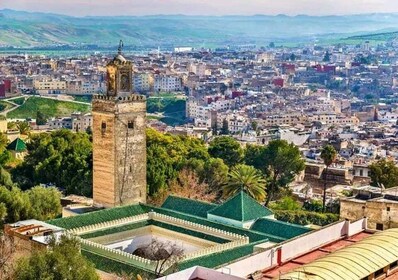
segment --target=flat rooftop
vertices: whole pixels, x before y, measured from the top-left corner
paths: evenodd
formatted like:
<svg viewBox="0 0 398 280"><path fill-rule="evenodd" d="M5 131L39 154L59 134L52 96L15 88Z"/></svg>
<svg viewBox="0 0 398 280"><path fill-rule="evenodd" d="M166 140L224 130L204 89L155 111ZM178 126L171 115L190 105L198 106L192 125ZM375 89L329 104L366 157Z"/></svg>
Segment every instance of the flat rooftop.
<svg viewBox="0 0 398 280"><path fill-rule="evenodd" d="M372 232L362 232L348 238L341 239L330 243L323 246L317 249L297 257L287 262L275 267L263 271L262 279L266 280L269 279L273 279L305 264L307 264L330 254L331 253L351 245L372 235ZM395 279L394 277L390 279Z"/></svg>

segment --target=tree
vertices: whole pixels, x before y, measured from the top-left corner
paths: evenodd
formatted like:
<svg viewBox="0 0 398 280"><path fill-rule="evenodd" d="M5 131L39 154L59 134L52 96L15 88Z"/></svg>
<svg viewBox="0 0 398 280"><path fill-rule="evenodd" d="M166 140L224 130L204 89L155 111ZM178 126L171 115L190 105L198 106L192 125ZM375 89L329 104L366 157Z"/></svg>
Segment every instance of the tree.
<svg viewBox="0 0 398 280"><path fill-rule="evenodd" d="M10 173L6 171L3 167L0 166L0 185L5 187L10 188L14 185L13 181L12 181Z"/></svg>
<svg viewBox="0 0 398 280"><path fill-rule="evenodd" d="M60 200L61 200L61 194L55 187L46 188L39 186L37 186L27 191L31 203L32 211L32 216L39 220L47 220L56 218L62 212L62 208Z"/></svg>
<svg viewBox="0 0 398 280"><path fill-rule="evenodd" d="M220 134L223 135L228 135L229 133L228 121L225 119L223 119L222 127L221 130Z"/></svg>
<svg viewBox="0 0 398 280"><path fill-rule="evenodd" d="M33 135L32 139L27 145L29 153L25 158L24 162L12 171L13 180L24 189L32 188L34 185L45 184L54 185L61 189L65 189L66 194L74 194L90 196L92 192L92 145L86 133L74 133L65 129L46 134Z"/></svg>
<svg viewBox="0 0 398 280"><path fill-rule="evenodd" d="M16 128L19 130L20 134L24 135L28 135L29 131L30 133L31 128L29 123L25 121L17 121L16 124Z"/></svg>
<svg viewBox="0 0 398 280"><path fill-rule="evenodd" d="M270 204L270 208L274 210L287 210L291 211L300 210L301 208L301 206L293 197L289 196L284 196L280 201Z"/></svg>
<svg viewBox="0 0 398 280"><path fill-rule="evenodd" d="M251 126L252 130L257 131L258 127L258 123L256 121L252 121L251 124Z"/></svg>
<svg viewBox="0 0 398 280"><path fill-rule="evenodd" d="M49 250L38 250L32 253L32 255L28 257L20 259L17 263L14 278L16 280L47 279L83 280L99 280L99 278L92 263L88 262L80 253L80 245L77 239L68 237L65 235L61 235L58 242L55 237L51 237L49 241Z"/></svg>
<svg viewBox="0 0 398 280"><path fill-rule="evenodd" d="M211 158L207 149L203 141L195 138L160 133L152 129L147 129L147 180L149 195L150 197L158 192L164 192L168 190L169 184L171 181L177 178L178 172L186 168L193 170L198 174L202 174L206 164Z"/></svg>
<svg viewBox="0 0 398 280"><path fill-rule="evenodd" d="M36 113L36 124L39 125L45 125L47 122L47 118L45 114L44 116L44 113L38 110Z"/></svg>
<svg viewBox="0 0 398 280"><path fill-rule="evenodd" d="M386 189L398 186L398 168L393 161L385 159L381 159L376 162L372 163L369 167L370 171L370 175L371 181L373 186L382 187L386 188Z"/></svg>
<svg viewBox="0 0 398 280"><path fill-rule="evenodd" d="M296 55L293 53L292 53L289 58L290 61L295 61L296 59Z"/></svg>
<svg viewBox="0 0 398 280"><path fill-rule="evenodd" d="M243 151L238 142L234 138L226 136L216 137L213 141L211 141L209 146L208 151L211 156L216 158L220 158L230 167L231 167L241 162L243 158Z"/></svg>
<svg viewBox="0 0 398 280"><path fill-rule="evenodd" d="M265 187L265 181L262 175L258 170L251 166L241 164L237 165L231 169L228 180L223 189L223 193L225 197L229 197L241 191L243 191L258 201L263 202L266 196Z"/></svg>
<svg viewBox="0 0 398 280"><path fill-rule="evenodd" d="M325 166L326 164L326 168L324 171L324 179L323 198L323 204L322 202L323 208L323 212L325 212L326 200L326 196L327 178L328 168L329 168L331 164L335 162L337 158L337 153L333 146L329 145L327 145L323 147L320 157L323 159Z"/></svg>
<svg viewBox="0 0 398 280"><path fill-rule="evenodd" d="M216 197L215 193L212 191L206 183L200 182L199 178L194 171L186 168L178 172L177 178L172 180L169 184L167 189L163 189L159 191L154 195L150 199L150 203L156 205L162 205L166 198L171 194L186 198L205 201L210 202L214 202Z"/></svg>
<svg viewBox="0 0 398 280"><path fill-rule="evenodd" d="M13 223L17 221L30 219L33 218L32 213L31 203L28 194L15 187L11 188L11 190L3 186L0 186L0 200L5 208L7 213L4 220L7 223Z"/></svg>
<svg viewBox="0 0 398 280"><path fill-rule="evenodd" d="M274 42L270 42L269 44L269 48L275 48L275 43Z"/></svg>
<svg viewBox="0 0 398 280"><path fill-rule="evenodd" d="M167 265L173 265L177 263L183 255L184 250L175 243L167 242L163 242L153 238L149 244L139 247L135 250L133 254L156 262L155 273L157 278L160 277L165 270L168 269Z"/></svg>
<svg viewBox="0 0 398 280"><path fill-rule="evenodd" d="M323 62L330 62L331 56L329 52L330 51L326 51L325 56L324 54Z"/></svg>
<svg viewBox="0 0 398 280"><path fill-rule="evenodd" d="M266 146L254 145L247 144L244 153L244 160L245 164L250 165L258 169L263 170L265 168L263 159L265 156Z"/></svg>
<svg viewBox="0 0 398 280"><path fill-rule="evenodd" d="M222 159L216 158L211 158L210 160L206 161L202 174L200 175L202 182L206 183L209 187L212 190L218 192L220 191L222 186L226 183L228 176L228 171L229 169Z"/></svg>
<svg viewBox="0 0 398 280"><path fill-rule="evenodd" d="M0 186L0 218L6 222L11 223L23 220L31 219L46 220L55 218L61 214L61 206L60 202L61 196L60 192L54 188L35 187L32 189L24 192L16 187L12 187L9 189L4 186Z"/></svg>
<svg viewBox="0 0 398 280"><path fill-rule="evenodd" d="M274 197L282 188L287 188L290 183L294 180L295 176L305 168L305 164L298 147L293 144L289 144L286 140L275 140L270 142L261 155L264 157L260 165L267 179L267 186L266 190L267 194L266 207Z"/></svg>

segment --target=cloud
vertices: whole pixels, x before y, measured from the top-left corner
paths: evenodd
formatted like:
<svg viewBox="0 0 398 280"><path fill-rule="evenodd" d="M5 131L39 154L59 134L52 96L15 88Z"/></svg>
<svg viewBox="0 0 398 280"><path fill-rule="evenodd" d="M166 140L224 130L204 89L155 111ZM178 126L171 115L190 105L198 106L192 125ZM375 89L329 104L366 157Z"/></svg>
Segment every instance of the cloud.
<svg viewBox="0 0 398 280"><path fill-rule="evenodd" d="M209 15L241 14L241 15L264 14L282 14L295 15L299 14L320 15L372 13L381 12L398 12L398 1L384 0L113 0L7 0L0 0L0 9L5 8L30 11L52 12L77 16L92 15L142 15L165 14Z"/></svg>

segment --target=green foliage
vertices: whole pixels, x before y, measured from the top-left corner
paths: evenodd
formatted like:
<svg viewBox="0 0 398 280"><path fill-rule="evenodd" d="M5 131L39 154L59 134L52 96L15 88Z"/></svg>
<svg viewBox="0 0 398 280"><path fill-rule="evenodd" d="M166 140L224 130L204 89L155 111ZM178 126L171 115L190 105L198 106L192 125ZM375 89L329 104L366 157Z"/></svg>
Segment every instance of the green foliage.
<svg viewBox="0 0 398 280"><path fill-rule="evenodd" d="M320 157L322 158L326 166L328 167L337 160L337 152L333 146L331 145L327 145L323 147Z"/></svg>
<svg viewBox="0 0 398 280"><path fill-rule="evenodd" d="M10 100L10 101L16 104L21 105L25 102L25 97L19 97L21 98L17 98Z"/></svg>
<svg viewBox="0 0 398 280"><path fill-rule="evenodd" d="M228 176L228 171L229 169L222 159L216 158L211 158L205 162L204 168L202 173L200 173L201 180L205 183L209 185L210 189L214 190L215 191L219 191L221 190L221 186L225 184L227 180Z"/></svg>
<svg viewBox="0 0 398 280"><path fill-rule="evenodd" d="M37 186L27 191L31 203L32 211L32 216L39 220L47 220L56 218L60 214L62 210L61 203L60 204L61 193L57 189L52 187L50 188L46 188L39 186Z"/></svg>
<svg viewBox="0 0 398 280"><path fill-rule="evenodd" d="M393 161L391 161L386 159L382 159L378 161L373 163L369 166L370 172L370 176L372 181L372 185L379 187L383 186L386 188L390 188L398 186L398 168Z"/></svg>
<svg viewBox="0 0 398 280"><path fill-rule="evenodd" d="M243 151L238 142L234 138L226 136L218 137L211 141L208 150L211 156L216 158L220 158L230 167L234 166L242 161L243 157Z"/></svg>
<svg viewBox="0 0 398 280"><path fill-rule="evenodd" d="M5 203L1 202L0 205L0 226L1 226L3 221L4 221L7 215L7 209Z"/></svg>
<svg viewBox="0 0 398 280"><path fill-rule="evenodd" d="M230 197L241 191L245 192L258 201L263 202L266 196L265 187L265 181L262 175L258 170L251 166L239 164L232 168L229 174L228 180L223 189L223 193L225 197Z"/></svg>
<svg viewBox="0 0 398 280"><path fill-rule="evenodd" d="M5 207L6 215L3 217L7 223L12 223L21 220L32 219L45 220L57 217L61 212L61 206L60 202L61 194L54 188L50 188L36 187L28 191L23 192L19 188L15 187L8 188L4 186L0 186L0 198L1 204Z"/></svg>
<svg viewBox="0 0 398 280"><path fill-rule="evenodd" d="M204 170L210 170L210 166L206 163L210 161L210 156L202 140L194 138L186 137L167 134L163 134L152 129L147 129L147 182L149 195L152 195L160 191L168 188L168 183L177 178L178 172L187 167L195 172L203 174ZM211 175L214 177L219 176L216 174Z"/></svg>
<svg viewBox="0 0 398 280"><path fill-rule="evenodd" d="M0 167L0 185L3 186L8 187L6 188L11 188L14 184L11 177L10 173L6 171L3 167Z"/></svg>
<svg viewBox="0 0 398 280"><path fill-rule="evenodd" d="M36 114L36 124L39 125L45 125L47 122L47 118L45 114L41 111L37 111Z"/></svg>
<svg viewBox="0 0 398 280"><path fill-rule="evenodd" d="M50 239L49 250L45 250L35 251L30 257L24 258L18 261L15 271L15 279L18 280L45 279L52 280L95 280L100 279L95 270L93 264L87 261L80 253L80 243L75 239L66 237L65 235L62 235L59 242L53 237Z"/></svg>
<svg viewBox="0 0 398 280"><path fill-rule="evenodd" d="M289 196L285 196L280 200L276 202L270 203L269 207L273 210L287 210L292 211L299 210L302 208L299 202L296 201L293 197Z"/></svg>
<svg viewBox="0 0 398 280"><path fill-rule="evenodd" d="M322 212L323 210L323 206L321 201L317 200L308 200L310 201L305 201L303 205L303 209L307 211L318 212Z"/></svg>
<svg viewBox="0 0 398 280"><path fill-rule="evenodd" d="M17 119L36 118L36 111L46 112L47 117L68 116L72 113L77 111L84 112L88 112L91 106L82 104L64 101L60 101L52 99L36 97L31 97L26 100L26 102L18 108L8 113L6 117Z"/></svg>
<svg viewBox="0 0 398 280"><path fill-rule="evenodd" d="M283 211L279 210L274 212L276 219L282 221L296 224L301 225L316 224L314 225L324 226L330 224L339 220L339 216L337 214L325 213L320 213L304 211Z"/></svg>
<svg viewBox="0 0 398 280"><path fill-rule="evenodd" d="M169 97L163 98L149 98L147 101L147 113L163 113L165 117L159 119L169 125L179 125L185 123L186 101L183 99L179 99L173 96Z"/></svg>
<svg viewBox="0 0 398 280"><path fill-rule="evenodd" d="M248 165L250 165L258 169L263 170L265 168L263 159L265 156L266 147L265 146L255 145L249 145L251 144L247 145L245 150L244 153L244 162Z"/></svg>
<svg viewBox="0 0 398 280"><path fill-rule="evenodd" d="M32 140L27 145L29 153L25 158L23 163L12 171L13 179L17 183L24 189L30 188L41 183L46 184L53 184L59 188L65 189L67 194L74 194L90 196L92 191L92 147L88 135L84 133L73 133L68 130L59 130L47 134L45 133L32 136Z"/></svg>
<svg viewBox="0 0 398 280"><path fill-rule="evenodd" d="M3 186L0 186L0 200L5 207L7 211L7 215L5 217L5 223L11 223L22 220L33 218L32 213L31 201L28 194L15 187L11 188L11 190Z"/></svg>
<svg viewBox="0 0 398 280"><path fill-rule="evenodd" d="M286 189L289 183L290 183L294 180L295 176L305 168L305 164L298 147L293 144L289 144L286 140L275 140L270 142L263 152L259 153L263 159L260 165L261 170L265 173L268 182L266 190L267 192L267 197L266 206L277 193L281 192L281 189ZM255 162L259 163L260 159Z"/></svg>

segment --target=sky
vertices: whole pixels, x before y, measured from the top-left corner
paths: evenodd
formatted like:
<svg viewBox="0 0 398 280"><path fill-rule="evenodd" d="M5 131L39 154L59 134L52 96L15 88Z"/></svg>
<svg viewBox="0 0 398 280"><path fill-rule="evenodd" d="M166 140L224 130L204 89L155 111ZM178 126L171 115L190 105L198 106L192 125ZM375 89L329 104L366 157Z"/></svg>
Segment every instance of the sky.
<svg viewBox="0 0 398 280"><path fill-rule="evenodd" d="M112 16L117 15L147 15L170 14L203 15L246 15L261 14L274 15L278 14L295 15L299 14L316 15L332 15L392 12L398 12L398 1L394 0L0 0L0 9L9 9L29 11L48 12L77 16L96 15Z"/></svg>

